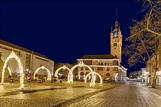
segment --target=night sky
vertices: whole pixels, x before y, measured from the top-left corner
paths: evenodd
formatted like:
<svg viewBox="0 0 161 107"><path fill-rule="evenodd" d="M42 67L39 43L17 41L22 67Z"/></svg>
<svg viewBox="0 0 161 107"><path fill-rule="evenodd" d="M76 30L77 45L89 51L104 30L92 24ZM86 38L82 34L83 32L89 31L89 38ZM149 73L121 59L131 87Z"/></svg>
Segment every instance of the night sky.
<svg viewBox="0 0 161 107"><path fill-rule="evenodd" d="M132 19L140 20L142 16L141 11L141 6L142 4L132 0L110 0L112 1L99 0L89 1L91 0L83 1L79 0L74 1L70 0L64 1L61 0L57 1L50 1L46 0L38 1L11 1L1 1L1 22L0 35L1 39L5 40L12 43L26 48L42 54L56 62L61 62L76 63L76 60L86 54L110 54L110 35L111 27L114 27L114 23L116 19L116 9L118 12L117 18L120 24L123 37L123 48L126 43L124 39L130 35L129 26L133 25ZM122 65L127 68L129 72L140 69L141 65L139 64L134 67L129 67L127 63L127 59L124 55Z"/></svg>

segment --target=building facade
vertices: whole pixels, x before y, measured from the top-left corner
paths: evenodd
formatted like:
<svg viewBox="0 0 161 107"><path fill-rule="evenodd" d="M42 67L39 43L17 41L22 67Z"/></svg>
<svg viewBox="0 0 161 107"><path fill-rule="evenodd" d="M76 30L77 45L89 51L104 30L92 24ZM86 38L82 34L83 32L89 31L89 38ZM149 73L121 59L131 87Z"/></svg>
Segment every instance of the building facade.
<svg viewBox="0 0 161 107"><path fill-rule="evenodd" d="M158 48L156 52L147 62L146 67L148 74L148 82L151 86L153 82L153 80L156 74L156 85L157 85L161 86L161 43L160 41Z"/></svg>
<svg viewBox="0 0 161 107"><path fill-rule="evenodd" d="M134 81L141 82L143 84L147 84L148 82L148 73L146 69L147 68L141 68L140 70L136 71L130 72L130 76L129 74L131 80L136 80Z"/></svg>
<svg viewBox="0 0 161 107"><path fill-rule="evenodd" d="M120 26L117 20L115 22L115 26L113 30L111 30L110 37L111 54L103 55L85 55L79 59L77 59L78 64L81 61L87 65L89 65L93 70L101 75L104 80L109 80L122 81L126 81L126 77L127 69L125 68L121 65L122 57L122 36L120 28ZM82 67L81 69L79 66L78 71L82 76L82 78L89 72L88 68Z"/></svg>
<svg viewBox="0 0 161 107"><path fill-rule="evenodd" d="M141 75L142 76L140 76L142 81L140 81L144 84L148 84L149 83L148 76L149 72L147 72L146 68L142 68L140 69Z"/></svg>
<svg viewBox="0 0 161 107"><path fill-rule="evenodd" d="M131 79L135 79L136 80L139 76L139 71L134 71L129 73L129 78Z"/></svg>
<svg viewBox="0 0 161 107"><path fill-rule="evenodd" d="M0 61L1 59L0 63L1 63L0 69L2 73L2 68L4 63L6 59L11 53L13 51L21 60L21 62L23 66L23 71L27 76L27 74L31 74L32 75L35 71L38 68L42 66L46 67L51 73L51 75L53 75L54 67L54 61L51 60L43 55L38 53L16 45L3 40L0 40ZM6 71L10 71L15 75L19 75L20 71L19 73L18 62L13 58L11 59L7 62L7 67ZM46 69L39 69L41 70L37 73L41 75L45 75L47 74L45 70ZM6 72L6 76L8 76L8 72ZM1 77L1 73L0 75Z"/></svg>

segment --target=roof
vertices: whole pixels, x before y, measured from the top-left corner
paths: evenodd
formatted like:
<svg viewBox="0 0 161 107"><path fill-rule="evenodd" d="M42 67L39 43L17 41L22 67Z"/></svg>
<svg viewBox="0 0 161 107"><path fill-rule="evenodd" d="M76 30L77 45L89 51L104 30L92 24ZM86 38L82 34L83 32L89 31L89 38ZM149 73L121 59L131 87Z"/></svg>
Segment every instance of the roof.
<svg viewBox="0 0 161 107"><path fill-rule="evenodd" d="M72 64L66 63L54 63L54 69L59 69L57 68L64 66L62 65L66 65L68 68L72 68L74 66Z"/></svg>
<svg viewBox="0 0 161 107"><path fill-rule="evenodd" d="M1 38L0 40L0 44L2 44L10 47L24 51L29 52L27 53L31 53L35 55L49 59L50 58L48 58L41 54L30 50L17 45L11 43L3 40Z"/></svg>
<svg viewBox="0 0 161 107"><path fill-rule="evenodd" d="M113 56L113 55L108 54L104 55L103 54L101 55L85 55L79 59L118 59L118 58Z"/></svg>

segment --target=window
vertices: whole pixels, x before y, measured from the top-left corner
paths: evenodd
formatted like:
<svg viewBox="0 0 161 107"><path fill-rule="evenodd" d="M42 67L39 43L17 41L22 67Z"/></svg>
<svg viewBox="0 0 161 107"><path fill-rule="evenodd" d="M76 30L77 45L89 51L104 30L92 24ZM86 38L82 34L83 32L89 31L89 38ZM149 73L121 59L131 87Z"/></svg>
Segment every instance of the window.
<svg viewBox="0 0 161 107"><path fill-rule="evenodd" d="M84 64L88 65L92 65L92 60L88 60L90 61L83 61Z"/></svg>
<svg viewBox="0 0 161 107"><path fill-rule="evenodd" d="M114 43L113 46L117 46L117 43Z"/></svg>
<svg viewBox="0 0 161 107"><path fill-rule="evenodd" d="M112 66L112 62L109 62L109 66Z"/></svg>
<svg viewBox="0 0 161 107"><path fill-rule="evenodd" d="M85 70L89 70L90 69L86 67Z"/></svg>
<svg viewBox="0 0 161 107"><path fill-rule="evenodd" d="M114 66L113 71L118 71L118 69L119 68L115 67Z"/></svg>
<svg viewBox="0 0 161 107"><path fill-rule="evenodd" d="M103 67L98 67L97 70L101 70L99 71L103 70Z"/></svg>
<svg viewBox="0 0 161 107"><path fill-rule="evenodd" d="M118 61L113 61L113 65L118 65Z"/></svg>
<svg viewBox="0 0 161 107"><path fill-rule="evenodd" d="M110 71L110 68L107 68L107 71Z"/></svg>
<svg viewBox="0 0 161 107"><path fill-rule="evenodd" d="M26 66L26 69L30 69L31 65L31 55L30 54L26 54L26 64L25 62Z"/></svg>
<svg viewBox="0 0 161 107"><path fill-rule="evenodd" d="M110 73L106 73L106 76L110 76Z"/></svg>
<svg viewBox="0 0 161 107"><path fill-rule="evenodd" d="M114 36L117 36L118 34L117 30L116 32L115 30L113 33Z"/></svg>

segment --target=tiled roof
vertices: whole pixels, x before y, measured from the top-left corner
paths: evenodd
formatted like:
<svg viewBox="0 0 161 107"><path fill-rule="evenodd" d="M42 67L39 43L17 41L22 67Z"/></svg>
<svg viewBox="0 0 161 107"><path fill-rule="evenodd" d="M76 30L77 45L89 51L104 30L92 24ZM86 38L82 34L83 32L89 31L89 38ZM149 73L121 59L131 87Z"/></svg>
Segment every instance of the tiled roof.
<svg viewBox="0 0 161 107"><path fill-rule="evenodd" d="M115 57L112 55L108 54L104 55L103 54L101 55L85 55L79 59L117 59L117 57Z"/></svg>

